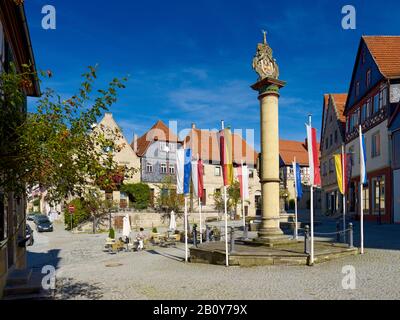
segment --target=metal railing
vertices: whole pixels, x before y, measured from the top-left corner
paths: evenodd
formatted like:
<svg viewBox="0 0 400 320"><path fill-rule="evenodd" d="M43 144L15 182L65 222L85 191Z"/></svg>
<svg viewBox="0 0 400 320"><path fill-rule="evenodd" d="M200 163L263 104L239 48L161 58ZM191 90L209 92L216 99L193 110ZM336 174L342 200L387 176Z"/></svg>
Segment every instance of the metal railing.
<svg viewBox="0 0 400 320"><path fill-rule="evenodd" d="M354 247L353 236L353 224L349 222L348 228L344 230L340 230L335 232L329 232L325 233L319 232L314 232L314 236L327 236L336 235L336 239L340 242L340 236L341 234L346 235L347 233L348 237L347 238L348 240L347 245L348 243L350 249ZM310 228L307 224L304 229L298 229L300 230L304 230L304 253L310 254L311 239L310 232ZM344 243L346 243L345 240Z"/></svg>

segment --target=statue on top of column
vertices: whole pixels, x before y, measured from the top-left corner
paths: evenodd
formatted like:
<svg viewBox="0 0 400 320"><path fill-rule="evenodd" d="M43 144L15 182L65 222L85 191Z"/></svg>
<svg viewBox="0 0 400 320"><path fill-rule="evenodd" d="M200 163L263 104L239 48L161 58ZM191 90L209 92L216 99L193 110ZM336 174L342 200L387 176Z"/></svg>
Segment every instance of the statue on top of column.
<svg viewBox="0 0 400 320"><path fill-rule="evenodd" d="M266 37L267 32L263 30L263 43L259 43L257 46L257 50L256 54L253 59L253 68L259 76L259 81L267 77L278 79L279 75L279 68L272 54L272 50L267 42Z"/></svg>

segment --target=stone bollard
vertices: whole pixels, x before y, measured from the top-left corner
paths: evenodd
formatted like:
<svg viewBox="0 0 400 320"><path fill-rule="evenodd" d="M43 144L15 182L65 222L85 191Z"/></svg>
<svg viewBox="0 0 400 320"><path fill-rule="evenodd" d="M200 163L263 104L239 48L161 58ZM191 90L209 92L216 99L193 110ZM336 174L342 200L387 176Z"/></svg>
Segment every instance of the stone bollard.
<svg viewBox="0 0 400 320"><path fill-rule="evenodd" d="M234 233L235 230L234 227L230 227L230 253L234 252L235 248L234 249L235 244Z"/></svg>
<svg viewBox="0 0 400 320"><path fill-rule="evenodd" d="M248 239L248 227L249 227L247 223L246 223L244 227L243 237L244 239Z"/></svg>
<svg viewBox="0 0 400 320"><path fill-rule="evenodd" d="M304 243L304 253L309 254L310 252L310 230L308 225L305 226Z"/></svg>
<svg viewBox="0 0 400 320"><path fill-rule="evenodd" d="M197 226L195 225L193 225L192 236L193 234L193 244L196 248L197 246Z"/></svg>
<svg viewBox="0 0 400 320"><path fill-rule="evenodd" d="M349 247L352 248L353 246L353 224L351 223L349 223Z"/></svg>

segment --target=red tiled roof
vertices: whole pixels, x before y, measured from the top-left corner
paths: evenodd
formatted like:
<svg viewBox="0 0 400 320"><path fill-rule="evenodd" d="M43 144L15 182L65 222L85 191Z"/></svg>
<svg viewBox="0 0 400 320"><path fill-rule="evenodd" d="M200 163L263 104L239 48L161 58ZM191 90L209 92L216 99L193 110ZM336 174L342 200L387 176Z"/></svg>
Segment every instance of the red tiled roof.
<svg viewBox="0 0 400 320"><path fill-rule="evenodd" d="M291 165L295 157L297 163L302 166L309 166L307 147L305 143L300 141L284 140L279 140L279 150L280 156L282 160L285 165ZM319 145L318 148L319 150Z"/></svg>
<svg viewBox="0 0 400 320"><path fill-rule="evenodd" d="M137 140L137 154L139 157L143 156L146 152L149 146L155 141L179 142L178 138L168 127L165 123L160 120L153 125L149 131L148 131L142 136Z"/></svg>
<svg viewBox="0 0 400 320"><path fill-rule="evenodd" d="M220 157L218 135L217 131L202 130L195 128L190 130L185 139L186 145L191 148L194 156L198 155L203 161L220 162ZM256 165L258 156L258 154L251 145L249 145L240 135L232 133L232 144L233 160L235 164L240 164L242 160L249 165Z"/></svg>
<svg viewBox="0 0 400 320"><path fill-rule="evenodd" d="M363 39L375 60L381 73L387 78L396 78L400 77L400 36L363 36Z"/></svg>
<svg viewBox="0 0 400 320"><path fill-rule="evenodd" d="M347 122L346 121L346 118L344 114L345 107L347 99L347 94L330 94L336 107L336 109L339 121L343 123Z"/></svg>

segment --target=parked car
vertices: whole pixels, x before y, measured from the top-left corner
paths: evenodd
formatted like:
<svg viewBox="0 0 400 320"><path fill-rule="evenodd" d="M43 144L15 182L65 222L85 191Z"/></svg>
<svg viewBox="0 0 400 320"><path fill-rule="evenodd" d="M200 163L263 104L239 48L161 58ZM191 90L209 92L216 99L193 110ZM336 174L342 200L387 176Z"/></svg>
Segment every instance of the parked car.
<svg viewBox="0 0 400 320"><path fill-rule="evenodd" d="M26 245L28 246L32 246L34 243L33 231L31 227L27 224L26 225Z"/></svg>
<svg viewBox="0 0 400 320"><path fill-rule="evenodd" d="M53 225L50 221L47 216L42 216L36 219L36 228L38 232L52 232L53 230Z"/></svg>
<svg viewBox="0 0 400 320"><path fill-rule="evenodd" d="M41 214L35 214L35 216L33 218L33 222L37 225L38 220L41 219L47 219L49 218L45 215Z"/></svg>
<svg viewBox="0 0 400 320"><path fill-rule="evenodd" d="M37 215L41 215L41 213L35 212L31 213L30 212L27 216L27 221L34 221L34 220Z"/></svg>

